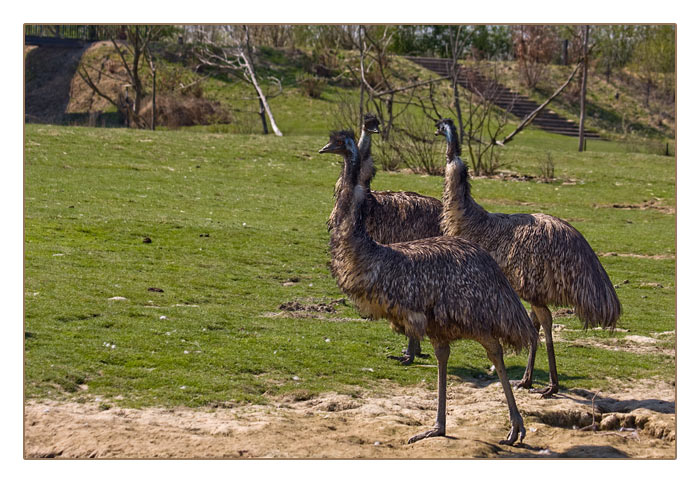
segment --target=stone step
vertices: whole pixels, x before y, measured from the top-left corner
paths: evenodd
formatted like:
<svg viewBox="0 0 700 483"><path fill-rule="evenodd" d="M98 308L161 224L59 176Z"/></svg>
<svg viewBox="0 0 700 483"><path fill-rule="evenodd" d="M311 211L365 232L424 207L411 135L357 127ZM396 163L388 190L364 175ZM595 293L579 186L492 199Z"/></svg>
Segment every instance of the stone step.
<svg viewBox="0 0 700 483"><path fill-rule="evenodd" d="M522 119L539 107L538 103L502 85L493 83L479 72L464 66L460 66L460 73L457 79L458 83L467 89L478 92L488 92L495 104ZM549 132L571 136L578 136L578 124L560 116L553 111L547 110L539 114L531 123ZM409 56L405 58L442 76L449 74L451 61L447 59ZM587 138L600 138L599 134L585 129L584 134Z"/></svg>

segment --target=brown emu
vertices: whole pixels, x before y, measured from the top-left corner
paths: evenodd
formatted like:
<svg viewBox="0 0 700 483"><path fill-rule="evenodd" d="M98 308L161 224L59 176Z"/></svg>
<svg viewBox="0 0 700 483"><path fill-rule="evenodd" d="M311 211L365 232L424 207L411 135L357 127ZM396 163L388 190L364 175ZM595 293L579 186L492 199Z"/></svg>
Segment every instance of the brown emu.
<svg viewBox="0 0 700 483"><path fill-rule="evenodd" d="M371 134L379 133L379 121L374 114L368 113L363 117L362 133L357 145L361 163L359 182L369 190L365 202L366 210L365 221L367 230L372 239L381 244L397 243L432 237L441 235L440 226L440 215L442 211L442 202L438 199L411 192L370 191L370 183L376 172L371 154ZM402 356L390 356L405 365L411 364L416 355L421 355L420 340L409 337L408 347ZM343 177L342 171L335 188L336 197ZM335 206L328 223L330 229L335 216Z"/></svg>
<svg viewBox="0 0 700 483"><path fill-rule="evenodd" d="M446 417L446 372L451 340L472 339L482 344L496 369L509 406L511 429L504 443L511 444L525 436L525 430L506 373L502 355L502 344L518 349L534 343L536 334L523 306L496 263L487 252L468 240L443 236L386 245L378 243L370 237L365 227L366 205L369 190L359 182L360 164L358 149L351 131L331 132L330 142L318 152L341 154L344 158L343 175L336 198L336 206L331 233L331 271L342 291L348 295L361 310L377 318L387 318L395 330L420 340L427 335L433 345L438 363L438 408L435 428L410 438L409 443L428 437L445 435Z"/></svg>
<svg viewBox="0 0 700 483"><path fill-rule="evenodd" d="M486 249L497 262L520 297L532 305L531 319L538 333L541 324L545 334L550 376L549 386L540 391L546 398L558 392L558 378L552 336L552 317L547 305L572 305L585 328L597 324L605 328L614 328L621 313L621 306L610 279L594 252L581 233L564 220L545 214L512 214L490 213L475 202L471 195L467 168L460 158L460 146L452 119L443 119L436 124L438 134L445 135L447 142L447 159L443 197L444 210L441 225L445 235L465 237ZM518 386L530 389L537 343L533 343L530 350L527 368Z"/></svg>

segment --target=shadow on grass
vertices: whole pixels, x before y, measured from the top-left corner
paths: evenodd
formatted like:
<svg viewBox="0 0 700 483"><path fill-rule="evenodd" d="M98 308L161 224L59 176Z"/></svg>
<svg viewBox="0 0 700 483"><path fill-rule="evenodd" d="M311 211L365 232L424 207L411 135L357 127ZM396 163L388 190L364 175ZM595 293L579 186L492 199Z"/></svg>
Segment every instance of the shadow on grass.
<svg viewBox="0 0 700 483"><path fill-rule="evenodd" d="M467 381L475 383L481 387L484 387L498 380L496 373L490 373L480 368L470 366L468 367L448 367L448 374L459 377L463 381ZM549 372L536 369L533 372L533 386L539 383L544 384L548 384L549 380ZM510 380L517 380L521 379L525 371L525 366L509 366L507 372L508 376ZM567 390L567 385L562 383L568 381L570 382L585 378L581 376L570 376L565 373L558 373L560 390Z"/></svg>

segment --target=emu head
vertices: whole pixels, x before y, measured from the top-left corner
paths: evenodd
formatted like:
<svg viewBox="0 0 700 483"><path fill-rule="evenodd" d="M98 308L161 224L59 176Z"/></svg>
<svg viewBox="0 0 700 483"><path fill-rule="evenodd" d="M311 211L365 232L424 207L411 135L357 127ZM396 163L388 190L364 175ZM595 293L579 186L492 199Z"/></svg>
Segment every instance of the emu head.
<svg viewBox="0 0 700 483"><path fill-rule="evenodd" d="M456 128L452 119L446 118L436 121L436 130L435 135L442 135L446 138L448 145L453 148L455 154L459 156L461 153L461 149L457 135Z"/></svg>
<svg viewBox="0 0 700 483"><path fill-rule="evenodd" d="M377 116L371 113L366 113L363 118L363 130L364 130L370 133L381 133L379 128L380 124Z"/></svg>
<svg viewBox="0 0 700 483"><path fill-rule="evenodd" d="M347 130L342 131L335 131L330 133L329 142L324 147L319 150L319 154L328 153L343 155L350 155L350 159L356 160L359 156L353 131Z"/></svg>

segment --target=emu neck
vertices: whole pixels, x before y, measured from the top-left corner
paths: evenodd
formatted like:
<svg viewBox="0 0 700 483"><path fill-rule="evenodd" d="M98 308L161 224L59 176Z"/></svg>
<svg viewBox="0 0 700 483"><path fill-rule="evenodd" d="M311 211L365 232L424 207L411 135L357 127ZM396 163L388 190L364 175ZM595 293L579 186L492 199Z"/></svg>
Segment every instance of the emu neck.
<svg viewBox="0 0 700 483"><path fill-rule="evenodd" d="M441 229L446 235L455 236L466 236L479 231L479 226L488 218L488 212L472 199L471 194L467 167L458 156L453 156L446 166L445 171L445 180L443 194L443 211L441 221Z"/></svg>
<svg viewBox="0 0 700 483"><path fill-rule="evenodd" d="M461 155L461 150L459 144L459 140L456 132L449 128L445 133L447 144L447 148L446 155L448 164L452 160L456 158Z"/></svg>
<svg viewBox="0 0 700 483"><path fill-rule="evenodd" d="M364 219L364 206L368 189L359 182L360 168L359 163L354 161L351 154L346 154L344 168L339 185L334 211L335 215L335 224L331 233L331 249L335 257L340 256L357 260L362 255L367 253L376 245L366 231Z"/></svg>
<svg viewBox="0 0 700 483"><path fill-rule="evenodd" d="M363 128L358 143L358 149L360 156L361 165L359 182L368 189L370 188L370 184L375 172L373 160L371 153L371 134Z"/></svg>

